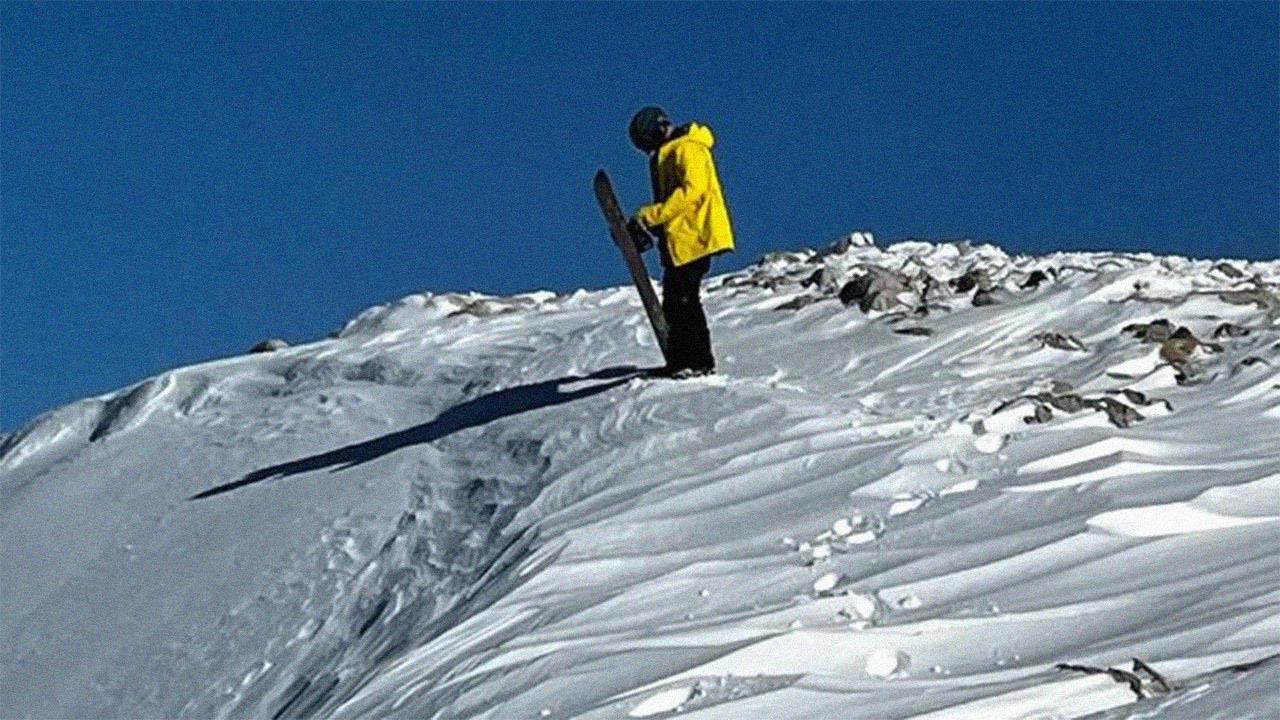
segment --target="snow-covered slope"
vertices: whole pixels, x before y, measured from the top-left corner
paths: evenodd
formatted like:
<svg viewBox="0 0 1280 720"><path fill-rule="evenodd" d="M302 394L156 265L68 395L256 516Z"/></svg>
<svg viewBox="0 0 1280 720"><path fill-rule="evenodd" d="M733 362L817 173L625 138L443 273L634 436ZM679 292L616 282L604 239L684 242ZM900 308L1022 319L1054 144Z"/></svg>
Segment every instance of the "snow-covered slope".
<svg viewBox="0 0 1280 720"><path fill-rule="evenodd" d="M57 409L5 440L0 452L0 717L185 717L694 718L1278 718L1280 710L1280 298L1280 263L1218 263L1123 253L1009 257L993 246L914 243L774 255L745 271L709 279L705 294L722 375L686 382L638 380L633 368L660 360L632 288L516 296L417 295L364 312L332 340L175 370L120 392ZM1057 663L1129 670L1136 656L1166 678L1057 669Z"/></svg>

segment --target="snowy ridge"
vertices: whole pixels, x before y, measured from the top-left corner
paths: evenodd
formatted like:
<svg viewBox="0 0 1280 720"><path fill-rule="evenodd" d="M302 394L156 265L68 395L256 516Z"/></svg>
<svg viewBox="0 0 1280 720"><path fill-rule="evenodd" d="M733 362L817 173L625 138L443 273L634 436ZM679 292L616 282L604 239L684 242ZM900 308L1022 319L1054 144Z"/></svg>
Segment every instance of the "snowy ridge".
<svg viewBox="0 0 1280 720"><path fill-rule="evenodd" d="M775 254L746 270L709 279L705 296L723 374L690 382L636 380L633 366L659 360L633 288L510 297L420 294L363 312L331 340L171 371L116 394L72 404L41 417L0 444L3 644L12 659L0 667L0 716L582 718L866 718L1277 717L1280 708L1280 560L1280 263L1214 262L1111 252L1012 257L989 245L909 243ZM1171 687L1147 679L1135 690L1107 675L1055 669L1056 663L1127 668L1133 656L1150 663Z"/></svg>

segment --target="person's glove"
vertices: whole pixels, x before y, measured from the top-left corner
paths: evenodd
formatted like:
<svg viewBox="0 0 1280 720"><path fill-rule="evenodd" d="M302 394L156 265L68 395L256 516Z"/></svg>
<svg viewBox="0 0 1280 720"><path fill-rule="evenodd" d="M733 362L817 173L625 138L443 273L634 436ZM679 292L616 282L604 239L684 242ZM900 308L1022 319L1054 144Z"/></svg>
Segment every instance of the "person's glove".
<svg viewBox="0 0 1280 720"><path fill-rule="evenodd" d="M653 247L654 243L653 236L638 216L632 216L627 224L627 228L628 232L636 246L637 252L643 253Z"/></svg>

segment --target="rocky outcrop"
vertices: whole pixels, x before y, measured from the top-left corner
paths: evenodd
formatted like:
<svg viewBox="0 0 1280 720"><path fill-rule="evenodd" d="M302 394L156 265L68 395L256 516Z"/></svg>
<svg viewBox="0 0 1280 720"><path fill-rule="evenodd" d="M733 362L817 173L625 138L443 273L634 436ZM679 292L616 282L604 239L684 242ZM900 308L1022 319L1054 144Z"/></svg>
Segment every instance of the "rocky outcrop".
<svg viewBox="0 0 1280 720"><path fill-rule="evenodd" d="M258 343L248 350L251 353L264 353L277 351L289 347L289 345L285 340L278 338L269 338Z"/></svg>
<svg viewBox="0 0 1280 720"><path fill-rule="evenodd" d="M908 291L910 280L900 273L877 266L863 266L859 274L840 288L838 296L841 302L847 306L855 304L864 312L877 311L885 311L902 304L899 295Z"/></svg>

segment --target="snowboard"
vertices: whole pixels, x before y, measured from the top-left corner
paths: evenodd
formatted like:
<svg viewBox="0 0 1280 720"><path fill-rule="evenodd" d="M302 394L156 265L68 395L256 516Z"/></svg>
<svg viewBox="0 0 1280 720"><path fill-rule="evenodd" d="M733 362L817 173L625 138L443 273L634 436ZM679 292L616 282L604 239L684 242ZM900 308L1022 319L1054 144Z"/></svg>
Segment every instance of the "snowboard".
<svg viewBox="0 0 1280 720"><path fill-rule="evenodd" d="M644 239L633 237L618 201L610 178L602 168L595 176L593 185L595 193L610 230L614 242L620 250L636 287L664 358L669 360L667 348L668 329L661 311L661 307L645 264L637 248Z"/></svg>

